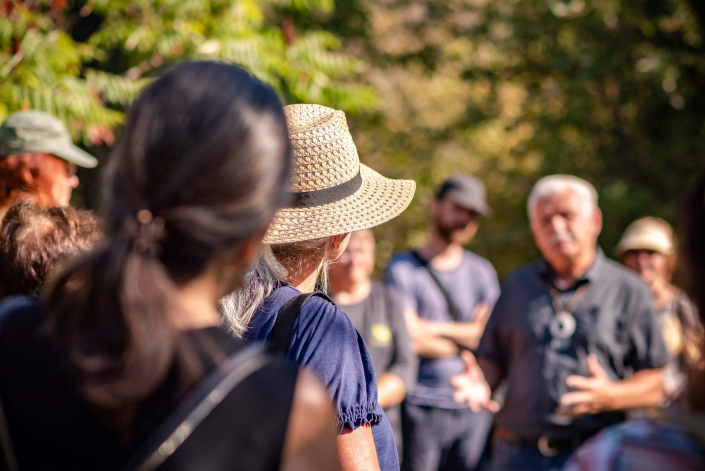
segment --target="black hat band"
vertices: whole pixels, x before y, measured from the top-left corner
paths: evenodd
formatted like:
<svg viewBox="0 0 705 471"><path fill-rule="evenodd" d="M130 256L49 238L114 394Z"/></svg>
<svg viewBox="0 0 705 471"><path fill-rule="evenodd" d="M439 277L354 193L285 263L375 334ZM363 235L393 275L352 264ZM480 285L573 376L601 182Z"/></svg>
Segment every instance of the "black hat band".
<svg viewBox="0 0 705 471"><path fill-rule="evenodd" d="M332 187L305 192L300 192L292 193L294 208L309 208L337 202L346 198L352 195L359 190L362 185L362 179L361 174L359 171L352 179Z"/></svg>

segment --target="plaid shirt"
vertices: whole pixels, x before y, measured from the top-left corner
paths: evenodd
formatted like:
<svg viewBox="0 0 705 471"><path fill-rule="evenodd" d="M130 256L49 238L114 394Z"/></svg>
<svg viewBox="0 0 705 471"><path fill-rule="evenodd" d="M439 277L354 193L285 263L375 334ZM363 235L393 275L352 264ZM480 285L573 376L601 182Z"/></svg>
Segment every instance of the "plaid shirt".
<svg viewBox="0 0 705 471"><path fill-rule="evenodd" d="M705 453L704 444L692 436L682 427L673 423L650 420L635 420L605 429L578 449L566 464L562 471L630 471L634 470L645 471L695 471L705 469Z"/></svg>

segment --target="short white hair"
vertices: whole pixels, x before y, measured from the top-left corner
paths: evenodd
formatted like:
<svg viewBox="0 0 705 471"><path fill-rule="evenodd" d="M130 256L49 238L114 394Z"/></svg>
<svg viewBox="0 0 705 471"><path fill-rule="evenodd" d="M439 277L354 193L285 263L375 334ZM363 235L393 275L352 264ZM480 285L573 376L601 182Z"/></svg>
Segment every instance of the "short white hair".
<svg viewBox="0 0 705 471"><path fill-rule="evenodd" d="M536 182L528 198L527 206L529 221L533 221L533 213L539 200L552 195L570 190L578 194L585 202L585 210L592 210L598 208L598 194L594 187L587 181L571 175L551 175L541 179Z"/></svg>

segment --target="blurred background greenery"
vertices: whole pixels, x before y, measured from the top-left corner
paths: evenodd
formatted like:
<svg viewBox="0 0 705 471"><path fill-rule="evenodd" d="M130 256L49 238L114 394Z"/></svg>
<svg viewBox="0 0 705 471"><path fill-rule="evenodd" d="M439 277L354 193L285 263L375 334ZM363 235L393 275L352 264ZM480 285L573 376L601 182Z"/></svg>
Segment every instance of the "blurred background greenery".
<svg viewBox="0 0 705 471"><path fill-rule="evenodd" d="M417 180L417 198L402 216L376 229L381 267L391 252L422 243L428 222L426 208L435 186L455 171L473 174L485 182L496 216L484 222L470 248L492 260L501 275L538 256L529 231L525 207L527 194L537 178L554 173L571 173L591 181L598 190L606 224L599 242L609 255L626 225L638 216L653 215L675 222L677 205L686 187L705 162L705 3L700 0L86 0L0 0L0 119L20 108L39 108L56 114L68 124L75 138L104 162L122 122L124 109L137 92L163 68L186 58L210 58L240 64L277 89L285 103L318 103L345 110L363 162L391 177ZM74 202L92 208L97 206L99 187L98 171L81 171L82 186Z"/></svg>

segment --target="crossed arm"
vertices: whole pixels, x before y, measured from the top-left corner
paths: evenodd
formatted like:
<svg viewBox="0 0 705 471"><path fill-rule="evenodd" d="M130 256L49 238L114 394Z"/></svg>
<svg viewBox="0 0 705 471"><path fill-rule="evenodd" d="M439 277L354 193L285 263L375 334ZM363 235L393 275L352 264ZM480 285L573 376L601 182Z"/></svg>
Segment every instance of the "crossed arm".
<svg viewBox="0 0 705 471"><path fill-rule="evenodd" d="M470 322L443 322L431 321L421 318L412 310L406 310L405 315L413 346L418 355L423 358L438 358L456 356L464 349L475 349L478 345L491 311L487 304L481 303L476 306L473 316L474 320Z"/></svg>

